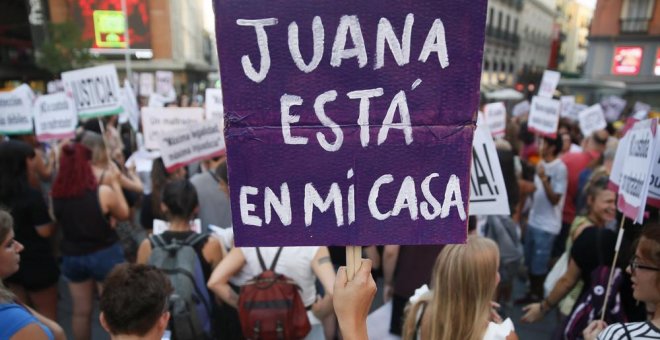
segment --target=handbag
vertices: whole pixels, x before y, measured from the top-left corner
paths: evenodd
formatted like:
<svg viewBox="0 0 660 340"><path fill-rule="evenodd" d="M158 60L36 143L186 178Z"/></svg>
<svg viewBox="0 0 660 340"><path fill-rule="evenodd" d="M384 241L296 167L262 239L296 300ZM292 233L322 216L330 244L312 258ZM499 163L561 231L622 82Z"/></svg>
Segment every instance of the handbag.
<svg viewBox="0 0 660 340"><path fill-rule="evenodd" d="M552 290L555 286L557 282L564 274L567 271L569 256L568 252L564 252L557 262L554 265L550 271L547 275L544 284L544 297L547 297Z"/></svg>

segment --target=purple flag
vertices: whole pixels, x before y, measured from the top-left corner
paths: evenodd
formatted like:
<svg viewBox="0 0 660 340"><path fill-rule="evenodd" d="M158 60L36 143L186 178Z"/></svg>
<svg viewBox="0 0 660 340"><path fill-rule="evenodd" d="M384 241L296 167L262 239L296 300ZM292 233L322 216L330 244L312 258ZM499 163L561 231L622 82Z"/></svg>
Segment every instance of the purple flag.
<svg viewBox="0 0 660 340"><path fill-rule="evenodd" d="M466 240L471 154L475 114L477 110L487 1L442 0L406 1L381 0L351 1L256 1L215 0L217 37L224 105L231 200L236 246L346 245L462 243Z"/></svg>

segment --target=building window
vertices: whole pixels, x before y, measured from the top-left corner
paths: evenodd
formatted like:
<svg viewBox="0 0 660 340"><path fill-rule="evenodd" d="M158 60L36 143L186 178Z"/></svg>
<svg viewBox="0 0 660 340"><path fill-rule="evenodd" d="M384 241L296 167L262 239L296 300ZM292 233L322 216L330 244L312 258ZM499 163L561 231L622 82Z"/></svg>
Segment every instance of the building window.
<svg viewBox="0 0 660 340"><path fill-rule="evenodd" d="M517 18L515 19L514 20L513 33L516 34L517 34L518 23L518 19Z"/></svg>
<svg viewBox="0 0 660 340"><path fill-rule="evenodd" d="M507 13L506 20L506 32L510 32L510 17Z"/></svg>
<svg viewBox="0 0 660 340"><path fill-rule="evenodd" d="M503 72L507 71L506 70L506 64L503 60L501 63L501 67L500 71Z"/></svg>
<svg viewBox="0 0 660 340"><path fill-rule="evenodd" d="M500 29L502 28L502 12L498 12L498 24L497 28Z"/></svg>
<svg viewBox="0 0 660 340"><path fill-rule="evenodd" d="M493 23L494 8L490 8L488 20L488 26L491 27L492 27Z"/></svg>
<svg viewBox="0 0 660 340"><path fill-rule="evenodd" d="M655 1L653 0L624 0L620 18L621 20L621 33L643 33L648 31L648 25L651 18L652 18Z"/></svg>
<svg viewBox="0 0 660 340"><path fill-rule="evenodd" d="M484 71L489 71L489 67L490 65L488 61L489 60L484 60L484 68L483 66Z"/></svg>

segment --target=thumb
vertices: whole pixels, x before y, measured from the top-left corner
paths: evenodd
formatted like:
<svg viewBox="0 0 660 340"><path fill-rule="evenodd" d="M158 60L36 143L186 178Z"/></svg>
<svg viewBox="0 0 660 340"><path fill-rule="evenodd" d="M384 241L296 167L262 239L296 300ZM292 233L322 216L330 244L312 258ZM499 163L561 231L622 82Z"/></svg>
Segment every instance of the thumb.
<svg viewBox="0 0 660 340"><path fill-rule="evenodd" d="M348 280L347 277L347 273L346 266L341 266L338 270L335 280L335 287L345 287Z"/></svg>

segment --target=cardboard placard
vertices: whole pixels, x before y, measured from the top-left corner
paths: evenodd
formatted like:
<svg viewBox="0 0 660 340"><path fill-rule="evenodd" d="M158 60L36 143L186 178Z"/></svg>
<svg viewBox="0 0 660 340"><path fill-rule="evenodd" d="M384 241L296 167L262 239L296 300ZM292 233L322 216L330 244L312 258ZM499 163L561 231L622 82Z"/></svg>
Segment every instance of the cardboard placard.
<svg viewBox="0 0 660 340"><path fill-rule="evenodd" d="M180 129L186 126L203 121L203 108L180 108L176 107L168 108L163 108L143 107L141 111L142 130L144 135L144 145L146 149L158 150L160 147L160 135L167 132Z"/></svg>
<svg viewBox="0 0 660 340"><path fill-rule="evenodd" d="M495 102L497 103L485 104L484 109L485 119L488 125L488 127L493 138L497 138L504 137L506 128L506 109L503 102Z"/></svg>
<svg viewBox="0 0 660 340"><path fill-rule="evenodd" d="M548 98L552 98L560 79L561 75L558 71L545 70L540 84L538 92L538 96Z"/></svg>
<svg viewBox="0 0 660 340"><path fill-rule="evenodd" d="M465 241L474 114L477 110L485 25L486 0L468 2L424 0L418 1L373 0L332 2L295 0L285 2L216 0L216 33L223 93L233 223L237 246L349 245L461 243Z"/></svg>
<svg viewBox="0 0 660 340"><path fill-rule="evenodd" d="M0 135L12 135L29 134L33 133L32 105L33 105L32 99L34 95L28 86L24 84L11 91L5 92L0 92Z"/></svg>
<svg viewBox="0 0 660 340"><path fill-rule="evenodd" d="M602 108L600 104L595 104L582 111L578 113L579 119L579 124L582 134L585 138L591 136L593 132L607 128L607 123L604 116Z"/></svg>
<svg viewBox="0 0 660 340"><path fill-rule="evenodd" d="M628 131L626 138L628 138L627 147L625 150L623 164L619 178L619 194L617 204L618 209L627 217L631 219L636 223L641 223L643 220L644 210L649 191L650 177L655 163L656 135L658 119L650 119L638 122Z"/></svg>
<svg viewBox="0 0 660 340"><path fill-rule="evenodd" d="M469 215L509 215L510 213L507 193L497 152L494 142L485 126L478 126L475 132L473 143L473 153L470 182L471 186L470 195L470 204Z"/></svg>
<svg viewBox="0 0 660 340"><path fill-rule="evenodd" d="M530 103L527 99L515 105L512 110L512 116L517 117L524 115L529 113L530 109Z"/></svg>
<svg viewBox="0 0 660 340"><path fill-rule="evenodd" d="M70 138L74 137L76 128L78 121L78 117L76 113L74 99L62 92L37 97L33 107L34 120L36 137L40 141L45 141Z"/></svg>
<svg viewBox="0 0 660 340"><path fill-rule="evenodd" d="M547 136L555 139L558 127L561 105L560 101L544 97L534 96L532 100L530 114L528 122L528 130L543 136Z"/></svg>
<svg viewBox="0 0 660 340"><path fill-rule="evenodd" d="M622 98L617 96L612 95L606 97L602 99L600 103L603 109L606 121L609 122L613 122L619 119L620 116L627 104L627 101Z"/></svg>
<svg viewBox="0 0 660 340"><path fill-rule="evenodd" d="M637 101L634 105L633 110L633 116L635 119L642 120L647 118L649 113L651 109L651 106L645 103Z"/></svg>
<svg viewBox="0 0 660 340"><path fill-rule="evenodd" d="M156 93L157 93L165 97L169 97L171 93L175 92L174 85L173 72L169 71L158 71L155 73L156 83Z"/></svg>
<svg viewBox="0 0 660 340"><path fill-rule="evenodd" d="M188 125L179 129L160 134L160 153L167 171L171 172L181 167L197 161L220 156L225 153L225 147L221 132L219 128L219 123L216 119Z"/></svg>
<svg viewBox="0 0 660 340"><path fill-rule="evenodd" d="M65 90L74 100L76 104L76 109L80 118L88 118L112 115L118 115L123 109L119 83L116 69L114 64L110 64L65 72L62 73L62 81L64 82Z"/></svg>
<svg viewBox="0 0 660 340"><path fill-rule="evenodd" d="M222 101L222 89L216 88L207 88L205 92L205 116L207 120L213 119L222 120L222 125L224 128L224 109Z"/></svg>
<svg viewBox="0 0 660 340"><path fill-rule="evenodd" d="M144 72L139 74L139 95L147 97L151 95L154 91L154 77L153 73L144 73Z"/></svg>
<svg viewBox="0 0 660 340"><path fill-rule="evenodd" d="M574 121L578 120L577 114L578 113L573 110L572 111L572 106L576 104L575 100L575 96L569 95L571 96L562 96L560 97L561 107L561 117L565 117L570 119Z"/></svg>
<svg viewBox="0 0 660 340"><path fill-rule="evenodd" d="M139 127L140 111L139 106L137 101L137 97L129 81L125 79L124 83L123 94L123 104L127 117L129 123L135 132L139 131Z"/></svg>

